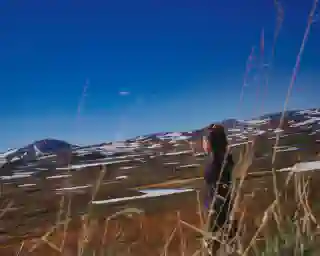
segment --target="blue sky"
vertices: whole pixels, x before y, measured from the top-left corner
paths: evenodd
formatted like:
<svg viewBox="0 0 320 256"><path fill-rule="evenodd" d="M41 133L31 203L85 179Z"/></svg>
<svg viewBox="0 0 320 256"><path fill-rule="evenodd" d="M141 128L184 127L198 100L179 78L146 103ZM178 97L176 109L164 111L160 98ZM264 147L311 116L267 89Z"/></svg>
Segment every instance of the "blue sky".
<svg viewBox="0 0 320 256"><path fill-rule="evenodd" d="M265 32L265 59L270 59L276 16L272 0L215 1L211 0L160 0L74 1L58 0L52 1L31 0L27 1L0 1L0 74L1 78L0 109L1 120L0 135L0 149L21 146L34 140L49 137L63 139L75 143L92 143L129 137L159 131L187 130L197 128L213 121L232 117L245 118L282 109L286 91L290 81L290 77L301 42L312 1L283 1L285 17L278 41L267 94L262 93L263 83L260 72L251 72L242 103L239 108L239 97L243 81L246 61L253 45L258 47L262 28ZM320 24L315 23L302 60L298 78L289 106L294 109L319 106L319 84L320 49L318 45L320 38ZM88 84L86 95L82 101L80 114L77 110L86 83ZM126 95L121 95L122 90L130 93Z"/></svg>

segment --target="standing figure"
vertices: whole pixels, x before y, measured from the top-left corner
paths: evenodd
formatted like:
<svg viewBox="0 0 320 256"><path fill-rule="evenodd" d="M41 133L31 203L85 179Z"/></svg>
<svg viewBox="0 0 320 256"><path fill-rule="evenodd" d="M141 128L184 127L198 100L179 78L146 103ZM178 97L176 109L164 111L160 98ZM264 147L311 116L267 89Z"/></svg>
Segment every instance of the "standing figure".
<svg viewBox="0 0 320 256"><path fill-rule="evenodd" d="M208 225L209 232L215 232L223 228L229 219L230 211L232 207L231 197L232 171L234 164L232 156L228 151L228 140L223 126L211 124L207 130L207 135L203 137L203 148L208 156L208 161L205 170L204 178L205 180L205 207L208 213ZM217 243L212 248L213 252L217 246Z"/></svg>

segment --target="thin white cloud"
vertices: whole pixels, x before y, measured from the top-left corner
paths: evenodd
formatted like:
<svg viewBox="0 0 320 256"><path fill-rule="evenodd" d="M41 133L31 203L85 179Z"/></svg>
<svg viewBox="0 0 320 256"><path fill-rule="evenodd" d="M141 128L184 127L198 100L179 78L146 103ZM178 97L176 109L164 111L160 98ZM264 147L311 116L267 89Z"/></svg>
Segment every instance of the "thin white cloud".
<svg viewBox="0 0 320 256"><path fill-rule="evenodd" d="M130 94L130 92L128 91L121 91L120 90L119 95L124 96L126 96Z"/></svg>

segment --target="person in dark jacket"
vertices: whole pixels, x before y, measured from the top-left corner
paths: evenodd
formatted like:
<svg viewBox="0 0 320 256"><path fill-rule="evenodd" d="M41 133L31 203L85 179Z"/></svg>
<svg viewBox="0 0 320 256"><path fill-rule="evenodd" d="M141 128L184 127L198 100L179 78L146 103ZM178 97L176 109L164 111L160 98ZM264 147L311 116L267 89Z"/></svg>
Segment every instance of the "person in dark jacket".
<svg viewBox="0 0 320 256"><path fill-rule="evenodd" d="M204 176L206 189L205 207L208 212L209 224L209 232L215 232L221 229L228 220L231 207L231 199L232 171L234 164L232 156L228 151L228 140L223 126L213 124L208 127L206 136L203 139L203 147L208 156L208 161L206 166Z"/></svg>

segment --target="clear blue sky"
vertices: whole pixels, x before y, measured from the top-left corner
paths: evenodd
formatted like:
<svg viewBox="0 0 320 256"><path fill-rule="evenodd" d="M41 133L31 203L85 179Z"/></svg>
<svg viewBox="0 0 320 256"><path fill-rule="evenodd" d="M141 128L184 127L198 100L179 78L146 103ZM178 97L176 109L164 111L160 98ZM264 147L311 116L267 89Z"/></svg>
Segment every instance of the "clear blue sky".
<svg viewBox="0 0 320 256"><path fill-rule="evenodd" d="M21 146L34 140L49 137L64 139L73 143L92 143L129 137L159 131L187 130L197 128L213 121L231 117L246 118L259 115L260 104L264 104L264 113L281 110L295 60L303 35L312 1L283 1L285 18L278 42L267 95L257 96L259 74L252 72L249 85L245 91L243 104L238 108L246 61L253 45L259 46L261 28L265 29L266 58L270 57L275 21L275 11L272 0L217 1L213 0L119 0L113 1L79 0L75 1L59 0L52 1L31 0L27 1L0 1L0 74L1 78L0 109L1 120L0 133L0 149ZM290 102L290 108L314 107L319 105L320 23L313 26L302 61L297 83ZM79 116L77 110L86 79L89 83ZM128 91L129 95L121 95L120 91Z"/></svg>

